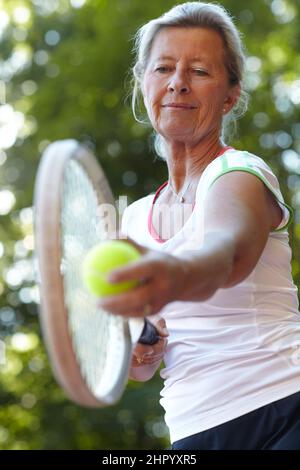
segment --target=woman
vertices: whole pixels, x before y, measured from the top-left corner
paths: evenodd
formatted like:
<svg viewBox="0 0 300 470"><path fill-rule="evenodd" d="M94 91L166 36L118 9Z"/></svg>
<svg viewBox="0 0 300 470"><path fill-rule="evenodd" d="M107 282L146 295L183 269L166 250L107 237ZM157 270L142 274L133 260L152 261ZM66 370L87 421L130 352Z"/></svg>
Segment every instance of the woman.
<svg viewBox="0 0 300 470"><path fill-rule="evenodd" d="M290 267L291 253L289 245L287 227L291 220L292 209L284 203L277 179L270 168L260 157L225 146L222 137L226 122L234 113L243 94L242 86L244 57L239 35L230 17L222 7L198 2L189 2L175 7L161 17L150 22L141 28L137 36L137 62L134 68L135 82L134 100L140 89L151 124L157 133L156 147L166 161L169 173L168 180L156 192L131 204L124 213L122 231L139 249L143 255L139 261L113 272L110 281L117 282L132 279L143 281L134 290L101 301L101 305L113 313L128 316L156 315L152 319L159 329L161 339L154 347L137 345L132 362L131 378L142 381L151 378L164 358L165 368L160 371L164 382L161 403L165 410L173 449L300 449L300 366L297 354L300 335L297 290L292 280Z"/></svg>

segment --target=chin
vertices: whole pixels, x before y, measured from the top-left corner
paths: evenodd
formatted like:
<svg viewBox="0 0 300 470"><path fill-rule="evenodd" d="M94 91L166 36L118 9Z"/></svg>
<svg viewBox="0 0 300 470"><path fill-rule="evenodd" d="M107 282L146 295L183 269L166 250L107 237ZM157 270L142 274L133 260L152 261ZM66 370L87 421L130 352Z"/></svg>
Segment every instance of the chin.
<svg viewBox="0 0 300 470"><path fill-rule="evenodd" d="M184 142L182 143L188 142L195 139L194 138L195 134L193 132L190 128L185 130L181 128L180 131L178 128L174 129L168 129L161 129L157 131L157 132L161 135L167 140L171 141Z"/></svg>

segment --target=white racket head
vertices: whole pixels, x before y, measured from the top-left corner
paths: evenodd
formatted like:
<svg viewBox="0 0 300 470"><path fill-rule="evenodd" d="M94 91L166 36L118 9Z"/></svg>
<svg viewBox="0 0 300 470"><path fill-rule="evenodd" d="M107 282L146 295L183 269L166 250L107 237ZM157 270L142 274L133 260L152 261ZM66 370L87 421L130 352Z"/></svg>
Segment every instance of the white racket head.
<svg viewBox="0 0 300 470"><path fill-rule="evenodd" d="M42 156L36 179L34 195L35 259L40 291L40 319L43 334L55 377L71 399L84 406L99 407L114 404L120 397L126 385L133 347L127 320L96 308L96 299L89 294L82 283L81 270L82 262L88 250L99 241L110 238L116 229L116 218L117 213L113 196L103 170L89 149L74 140L56 141L48 146ZM134 343L143 329L144 321L141 319L136 321Z"/></svg>

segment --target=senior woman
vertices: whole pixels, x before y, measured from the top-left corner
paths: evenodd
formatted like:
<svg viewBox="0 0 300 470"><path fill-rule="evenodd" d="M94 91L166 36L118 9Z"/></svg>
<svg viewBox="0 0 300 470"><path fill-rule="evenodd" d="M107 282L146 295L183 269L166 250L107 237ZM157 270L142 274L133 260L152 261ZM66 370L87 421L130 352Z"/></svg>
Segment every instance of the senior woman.
<svg viewBox="0 0 300 470"><path fill-rule="evenodd" d="M277 179L268 165L259 156L224 145L223 137L224 123L234 113L243 94L242 88L244 56L240 37L228 13L220 6L198 2L189 2L177 6L143 26L137 33L134 100L140 89L151 124L157 134L156 147L168 166L168 181L161 185L156 192L133 203L125 210L121 231L143 254L140 260L112 273L110 280L116 282L139 278L140 285L129 292L102 300L101 305L113 313L128 316L150 316L159 329L161 339L154 347L139 345L135 349L130 372L131 378L142 381L150 379L164 359L165 367L160 371L164 382L161 403L164 409L173 449L300 449L300 363L299 358L300 330L297 291L292 279L290 265L291 255L287 229L293 210L284 202Z"/></svg>

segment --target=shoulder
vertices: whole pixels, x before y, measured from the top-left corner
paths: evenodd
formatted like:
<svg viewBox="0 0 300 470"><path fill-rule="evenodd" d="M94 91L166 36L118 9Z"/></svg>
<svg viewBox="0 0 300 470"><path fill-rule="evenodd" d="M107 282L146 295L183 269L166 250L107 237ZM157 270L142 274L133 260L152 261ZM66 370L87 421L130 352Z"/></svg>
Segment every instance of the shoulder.
<svg viewBox="0 0 300 470"><path fill-rule="evenodd" d="M226 151L221 157L217 158L208 166L203 184L204 188L204 198L209 195L212 187L214 187L213 197L220 199L222 191L226 194L226 198L236 200L244 201L248 206L255 205L263 216L263 207L267 208L270 213L272 220L272 230L284 230L291 222L293 218L293 209L285 203L280 188L279 182L271 166L264 160L260 157L247 151L233 150Z"/></svg>
<svg viewBox="0 0 300 470"><path fill-rule="evenodd" d="M249 170L249 171L254 170L258 168L263 169L272 173L273 171L269 164L265 160L259 156L244 150L229 149L222 155L213 160L206 168L207 172L221 172L221 173L240 169Z"/></svg>
<svg viewBox="0 0 300 470"><path fill-rule="evenodd" d="M208 191L215 181L225 174L237 171L250 173L254 175L264 182L264 183L272 192L276 191L279 198L280 196L279 182L271 166L262 158L254 154L244 150L229 149L229 150L219 157L215 159L208 165L203 173L201 184L205 194Z"/></svg>

